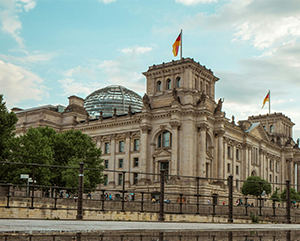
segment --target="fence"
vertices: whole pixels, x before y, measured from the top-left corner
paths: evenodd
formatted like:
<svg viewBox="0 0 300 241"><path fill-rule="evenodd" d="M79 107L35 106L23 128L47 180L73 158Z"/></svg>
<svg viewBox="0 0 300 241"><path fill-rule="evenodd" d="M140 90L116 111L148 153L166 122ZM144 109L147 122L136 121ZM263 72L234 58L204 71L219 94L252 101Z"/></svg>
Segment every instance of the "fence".
<svg viewBox="0 0 300 241"><path fill-rule="evenodd" d="M87 212L105 212L109 211L143 213L155 214L158 221L165 221L166 215L171 215L174 221L179 220L175 218L185 215L206 216L214 218L219 217L231 224L235 219L244 220L254 220L285 223L300 223L300 211L298 204L299 200L291 200L291 186L289 179L284 183L270 183L273 188L278 187L286 190L286 200L279 202L275 199L268 198L264 192L264 182L259 182L259 197L243 196L238 190L244 183L251 181L239 180L234 184L233 176L229 176L228 179L205 178L185 176L166 175L165 170L161 170L160 174L150 173L138 173L139 180L136 182L137 173L105 170L105 172L118 177L119 181L118 185L110 186L101 185L99 189L91 190L83 187L84 171L102 172L102 170L85 168L83 162L77 167L65 167L46 165L0 162L3 165L14 165L15 169L25 165L31 168L31 173L28 174L27 181L30 176L34 182L14 184L6 183L0 183L0 199L6 200L0 208L11 209L17 208L49 210L64 210L77 212L76 219L80 220L84 219ZM45 186L34 183L36 168L62 168L78 170L78 187Z"/></svg>

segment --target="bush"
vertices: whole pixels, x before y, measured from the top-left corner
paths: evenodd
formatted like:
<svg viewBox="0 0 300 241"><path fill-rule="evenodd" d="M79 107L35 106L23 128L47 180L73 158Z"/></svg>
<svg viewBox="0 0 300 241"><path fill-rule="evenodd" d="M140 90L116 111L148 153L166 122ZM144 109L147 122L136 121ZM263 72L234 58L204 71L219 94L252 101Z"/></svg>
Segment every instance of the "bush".
<svg viewBox="0 0 300 241"><path fill-rule="evenodd" d="M250 213L250 218L252 221L252 223L259 223L259 216L253 212Z"/></svg>

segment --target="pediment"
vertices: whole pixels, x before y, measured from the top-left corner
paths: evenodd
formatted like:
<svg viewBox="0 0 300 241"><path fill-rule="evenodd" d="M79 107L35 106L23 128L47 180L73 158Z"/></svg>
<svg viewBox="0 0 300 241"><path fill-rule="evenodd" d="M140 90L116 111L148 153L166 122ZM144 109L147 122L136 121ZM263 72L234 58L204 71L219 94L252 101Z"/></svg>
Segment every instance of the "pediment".
<svg viewBox="0 0 300 241"><path fill-rule="evenodd" d="M248 131L248 133L254 136L259 139L263 140L270 141L269 137L267 133L264 129L262 125L259 123L256 124L258 125L253 126L252 125Z"/></svg>
<svg viewBox="0 0 300 241"><path fill-rule="evenodd" d="M155 152L153 155L153 157L157 158L164 157L171 157L171 152L165 149L161 149L156 151Z"/></svg>

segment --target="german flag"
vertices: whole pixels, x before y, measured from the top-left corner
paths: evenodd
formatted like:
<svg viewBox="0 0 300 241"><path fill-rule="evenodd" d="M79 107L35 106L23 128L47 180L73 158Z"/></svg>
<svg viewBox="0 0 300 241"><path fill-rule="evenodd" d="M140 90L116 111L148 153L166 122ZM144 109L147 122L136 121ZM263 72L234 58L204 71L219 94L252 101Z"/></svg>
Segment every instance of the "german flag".
<svg viewBox="0 0 300 241"><path fill-rule="evenodd" d="M180 33L175 41L173 45L173 53L175 57L178 55L179 46L181 46L181 31Z"/></svg>
<svg viewBox="0 0 300 241"><path fill-rule="evenodd" d="M270 96L270 90L266 96L263 101L263 104L262 109L267 101L269 102Z"/></svg>

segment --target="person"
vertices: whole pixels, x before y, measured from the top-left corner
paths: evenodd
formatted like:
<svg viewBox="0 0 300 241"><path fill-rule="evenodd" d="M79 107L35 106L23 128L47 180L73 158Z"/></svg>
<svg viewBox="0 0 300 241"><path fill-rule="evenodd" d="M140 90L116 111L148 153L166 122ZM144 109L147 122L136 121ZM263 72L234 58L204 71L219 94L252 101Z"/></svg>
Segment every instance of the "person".
<svg viewBox="0 0 300 241"><path fill-rule="evenodd" d="M73 197L75 204L77 201L78 197L74 195L74 197Z"/></svg>
<svg viewBox="0 0 300 241"><path fill-rule="evenodd" d="M207 203L210 204L211 204L211 202L208 198Z"/></svg>
<svg viewBox="0 0 300 241"><path fill-rule="evenodd" d="M240 205L243 205L243 201L244 200L240 199Z"/></svg>
<svg viewBox="0 0 300 241"><path fill-rule="evenodd" d="M87 198L91 199L91 194L90 191L87 195Z"/></svg>
<svg viewBox="0 0 300 241"><path fill-rule="evenodd" d="M251 207L254 207L254 203L251 203Z"/></svg>
<svg viewBox="0 0 300 241"><path fill-rule="evenodd" d="M156 200L154 196L152 199L152 203L156 203Z"/></svg>
<svg viewBox="0 0 300 241"><path fill-rule="evenodd" d="M131 196L132 197L131 199L133 202L135 198L135 194L133 192Z"/></svg>
<svg viewBox="0 0 300 241"><path fill-rule="evenodd" d="M129 201L128 200L128 195L126 195L124 199L125 202Z"/></svg>
<svg viewBox="0 0 300 241"><path fill-rule="evenodd" d="M111 202L112 198L111 192L108 197Z"/></svg>
<svg viewBox="0 0 300 241"><path fill-rule="evenodd" d="M60 198L63 198L63 190L60 190Z"/></svg>
<svg viewBox="0 0 300 241"><path fill-rule="evenodd" d="M225 201L223 201L223 205L225 205Z"/></svg>
<svg viewBox="0 0 300 241"><path fill-rule="evenodd" d="M240 201L241 200L237 199L236 204L236 206L239 206L240 205Z"/></svg>
<svg viewBox="0 0 300 241"><path fill-rule="evenodd" d="M108 200L108 194L106 192L105 194L104 197L105 195L105 200Z"/></svg>
<svg viewBox="0 0 300 241"><path fill-rule="evenodd" d="M66 197L69 198L70 194L69 196L69 193L66 193Z"/></svg>

